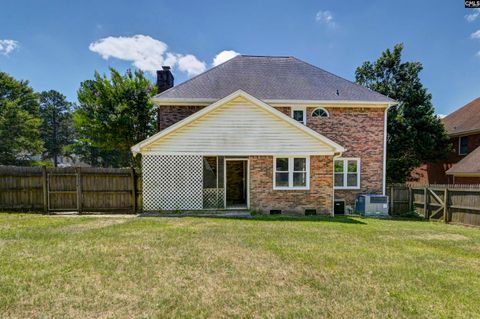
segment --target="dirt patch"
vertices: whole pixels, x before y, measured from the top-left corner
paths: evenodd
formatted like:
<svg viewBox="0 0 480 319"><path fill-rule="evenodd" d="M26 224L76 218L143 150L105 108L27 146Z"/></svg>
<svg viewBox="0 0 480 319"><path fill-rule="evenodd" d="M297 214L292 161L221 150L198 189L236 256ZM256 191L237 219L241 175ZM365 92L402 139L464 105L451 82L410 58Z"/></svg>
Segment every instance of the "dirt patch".
<svg viewBox="0 0 480 319"><path fill-rule="evenodd" d="M125 223L129 221L128 219L113 219L107 218L109 219L96 219L79 224L65 226L55 229L59 232L70 233L79 233L90 230L99 229L111 226Z"/></svg>
<svg viewBox="0 0 480 319"><path fill-rule="evenodd" d="M458 234L445 233L442 233L438 234L427 234L420 236L416 236L412 237L415 239L426 240L439 240L458 241L469 240L469 238L465 236Z"/></svg>

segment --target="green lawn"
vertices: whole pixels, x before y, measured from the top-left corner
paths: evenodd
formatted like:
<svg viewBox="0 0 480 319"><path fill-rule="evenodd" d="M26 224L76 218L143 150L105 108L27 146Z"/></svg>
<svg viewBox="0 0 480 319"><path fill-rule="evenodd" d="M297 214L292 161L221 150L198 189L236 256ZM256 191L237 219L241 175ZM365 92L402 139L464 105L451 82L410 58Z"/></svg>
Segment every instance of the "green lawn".
<svg viewBox="0 0 480 319"><path fill-rule="evenodd" d="M480 314L480 229L416 221L400 221L354 218L332 218L320 217L302 218L258 217L253 220L210 218L136 218L61 217L21 214L0 214L0 318L77 318L222 317L403 318L478 318Z"/></svg>

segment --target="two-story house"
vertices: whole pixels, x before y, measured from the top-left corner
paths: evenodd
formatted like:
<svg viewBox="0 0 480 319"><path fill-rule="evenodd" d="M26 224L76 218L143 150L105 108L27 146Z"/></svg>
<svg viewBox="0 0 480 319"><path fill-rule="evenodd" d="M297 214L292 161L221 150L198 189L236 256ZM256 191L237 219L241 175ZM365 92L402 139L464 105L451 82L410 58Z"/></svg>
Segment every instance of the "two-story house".
<svg viewBox="0 0 480 319"><path fill-rule="evenodd" d="M161 92L153 99L158 108L158 133L131 148L133 152L142 154L144 211L170 210L249 209L265 213L292 212L333 214L334 201L352 206L358 193L372 193L381 194L385 192L386 124L387 109L396 101L293 57L243 55L236 57L177 86L173 86L173 77L168 67L158 72L157 84Z"/></svg>
<svg viewBox="0 0 480 319"><path fill-rule="evenodd" d="M413 172L412 176L415 181L420 184L480 184L480 98L477 98L444 118L443 122L450 138L450 142L452 146L452 152L447 160L430 163L424 165Z"/></svg>

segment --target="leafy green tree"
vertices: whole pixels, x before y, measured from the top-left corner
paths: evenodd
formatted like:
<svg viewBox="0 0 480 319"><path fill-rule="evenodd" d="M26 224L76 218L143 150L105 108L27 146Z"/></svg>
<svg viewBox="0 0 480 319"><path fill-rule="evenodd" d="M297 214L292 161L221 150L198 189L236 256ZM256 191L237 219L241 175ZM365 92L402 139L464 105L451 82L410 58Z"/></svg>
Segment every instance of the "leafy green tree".
<svg viewBox="0 0 480 319"><path fill-rule="evenodd" d="M43 144L39 132L41 121L39 117L39 104L36 95L26 81L18 81L4 72L0 72L0 164L7 165L15 165L30 164L32 156L39 155L43 149Z"/></svg>
<svg viewBox="0 0 480 319"><path fill-rule="evenodd" d="M73 103L67 101L65 95L53 90L41 92L39 96L40 104L40 115L42 119L41 134L45 149L43 153L43 159L52 159L55 167L58 165L58 156L66 154L66 146L73 143L74 139L73 118L72 114L74 105Z"/></svg>
<svg viewBox="0 0 480 319"><path fill-rule="evenodd" d="M431 96L421 82L419 75L423 68L421 62L402 62L401 57L404 44L396 44L392 50L388 49L382 53L378 60L371 62L364 62L362 66L357 68L355 74L357 83L383 94L399 102L397 106L391 107L388 114L387 157L387 182L405 182L409 177L412 169L424 163L439 160L445 158L450 150L447 134L442 122L434 113L434 108L431 101Z"/></svg>
<svg viewBox="0 0 480 319"><path fill-rule="evenodd" d="M78 136L78 141L75 146L77 153L81 155L83 160L93 165L120 167L131 166L137 166L138 162L133 157L130 151L131 146L155 133L155 110L151 98L156 93L156 89L144 75L142 71L133 72L129 70L123 75L111 67L109 78L96 72L93 79L82 82L78 93L79 107L74 114L74 123Z"/></svg>

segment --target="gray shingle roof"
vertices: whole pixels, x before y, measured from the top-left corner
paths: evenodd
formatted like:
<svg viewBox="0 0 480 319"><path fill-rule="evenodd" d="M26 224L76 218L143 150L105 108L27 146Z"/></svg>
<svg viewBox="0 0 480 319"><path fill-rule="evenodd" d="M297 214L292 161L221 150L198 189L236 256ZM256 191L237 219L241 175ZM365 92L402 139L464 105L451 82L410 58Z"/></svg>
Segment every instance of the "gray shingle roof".
<svg viewBox="0 0 480 319"><path fill-rule="evenodd" d="M240 89L262 100L310 100L333 101L396 102L390 98L347 80L293 57L252 56L240 55L168 90L159 94L154 98L158 100L185 99L220 99Z"/></svg>

